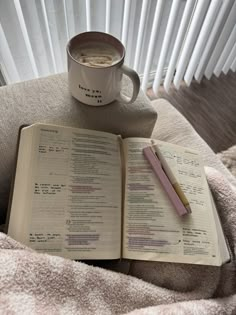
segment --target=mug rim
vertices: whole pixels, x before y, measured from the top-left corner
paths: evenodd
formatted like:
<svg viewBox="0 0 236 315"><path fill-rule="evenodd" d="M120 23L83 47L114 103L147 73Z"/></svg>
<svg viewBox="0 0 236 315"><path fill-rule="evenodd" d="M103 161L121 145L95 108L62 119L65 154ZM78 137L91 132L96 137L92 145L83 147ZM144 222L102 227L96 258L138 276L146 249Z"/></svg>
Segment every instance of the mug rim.
<svg viewBox="0 0 236 315"><path fill-rule="evenodd" d="M121 41L112 35L104 32L92 31L87 31L85 32L84 32L77 34L70 39L67 44L66 48L68 56L75 62L80 65L84 67L98 70L102 70L110 68L118 65L123 63L125 56L125 48ZM71 43L77 38L81 36L83 36L86 34L99 34L104 35L111 38L119 44L122 48L122 55L119 60L115 63L111 65L104 67L94 67L86 65L85 65L81 63L73 57L70 51Z"/></svg>

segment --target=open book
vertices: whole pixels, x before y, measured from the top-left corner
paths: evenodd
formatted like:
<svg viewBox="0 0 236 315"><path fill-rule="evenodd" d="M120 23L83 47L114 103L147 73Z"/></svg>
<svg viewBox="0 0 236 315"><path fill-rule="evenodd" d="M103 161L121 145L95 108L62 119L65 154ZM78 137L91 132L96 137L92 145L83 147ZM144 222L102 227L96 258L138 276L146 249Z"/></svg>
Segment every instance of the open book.
<svg viewBox="0 0 236 315"><path fill-rule="evenodd" d="M103 132L44 124L36 124L21 129L17 163L9 221L8 234L15 239L40 252L44 252L73 259L85 260L126 258L131 259L214 265L220 265L229 259L229 255L221 226L206 179L200 155L196 151L157 140L158 145L179 182L191 205L192 213L183 217L178 215L143 154L143 148L151 144L151 140L144 138L131 138L123 139L119 136Z"/></svg>

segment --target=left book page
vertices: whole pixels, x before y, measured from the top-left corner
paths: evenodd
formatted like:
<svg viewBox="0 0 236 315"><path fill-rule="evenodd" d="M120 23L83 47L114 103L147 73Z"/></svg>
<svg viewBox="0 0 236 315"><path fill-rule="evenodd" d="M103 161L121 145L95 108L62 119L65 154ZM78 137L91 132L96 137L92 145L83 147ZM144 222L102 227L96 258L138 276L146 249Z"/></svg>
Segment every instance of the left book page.
<svg viewBox="0 0 236 315"><path fill-rule="evenodd" d="M120 144L117 136L108 133L76 128L39 124L21 129L21 133L13 195L9 224L8 234L17 240L38 251L45 252L73 259L120 259L121 239L121 217L122 213Z"/></svg>

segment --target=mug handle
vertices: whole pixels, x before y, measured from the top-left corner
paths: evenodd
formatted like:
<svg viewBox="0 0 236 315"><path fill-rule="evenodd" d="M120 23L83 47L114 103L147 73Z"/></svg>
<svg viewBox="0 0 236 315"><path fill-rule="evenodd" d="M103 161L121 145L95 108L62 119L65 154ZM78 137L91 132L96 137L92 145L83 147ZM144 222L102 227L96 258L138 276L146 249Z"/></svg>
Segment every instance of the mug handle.
<svg viewBox="0 0 236 315"><path fill-rule="evenodd" d="M120 69L123 73L124 74L130 78L133 84L133 94L131 98L127 97L121 93L120 94L118 98L121 101L127 104L129 104L135 101L138 95L140 88L140 79L138 75L135 71L123 64Z"/></svg>

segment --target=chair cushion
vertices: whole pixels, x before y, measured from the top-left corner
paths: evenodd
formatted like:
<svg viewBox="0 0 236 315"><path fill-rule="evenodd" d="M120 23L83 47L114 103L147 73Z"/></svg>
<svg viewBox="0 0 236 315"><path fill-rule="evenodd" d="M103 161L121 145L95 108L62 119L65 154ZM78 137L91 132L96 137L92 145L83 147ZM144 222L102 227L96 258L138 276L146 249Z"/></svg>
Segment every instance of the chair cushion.
<svg viewBox="0 0 236 315"><path fill-rule="evenodd" d="M156 124L152 134L152 137L157 139L192 148L201 152L203 160L205 165L213 167L223 173L232 184L236 186L236 180L208 145L198 134L189 122L185 118L182 114L175 109L167 100L163 99L159 99L152 102L153 107L155 108L158 113L158 123Z"/></svg>

